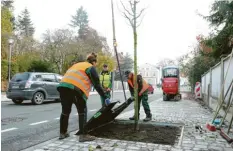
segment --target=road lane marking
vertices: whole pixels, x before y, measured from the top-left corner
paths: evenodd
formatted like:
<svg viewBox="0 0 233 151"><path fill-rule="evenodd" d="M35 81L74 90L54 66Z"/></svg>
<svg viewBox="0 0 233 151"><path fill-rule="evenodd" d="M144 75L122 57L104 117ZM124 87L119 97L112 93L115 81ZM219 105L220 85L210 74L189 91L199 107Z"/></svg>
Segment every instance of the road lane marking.
<svg viewBox="0 0 233 151"><path fill-rule="evenodd" d="M78 113L77 113L73 115L78 115Z"/></svg>
<svg viewBox="0 0 233 151"><path fill-rule="evenodd" d="M92 109L94 110L88 110L91 112L97 111L97 109Z"/></svg>
<svg viewBox="0 0 233 151"><path fill-rule="evenodd" d="M59 118L61 117L58 117L54 119L58 120L61 119Z"/></svg>
<svg viewBox="0 0 233 151"><path fill-rule="evenodd" d="M31 124L31 126L40 124L48 122L48 120L46 120L44 121L38 122L29 124L30 126Z"/></svg>
<svg viewBox="0 0 233 151"><path fill-rule="evenodd" d="M14 130L19 129L17 128L8 128L10 129L1 130L1 133Z"/></svg>

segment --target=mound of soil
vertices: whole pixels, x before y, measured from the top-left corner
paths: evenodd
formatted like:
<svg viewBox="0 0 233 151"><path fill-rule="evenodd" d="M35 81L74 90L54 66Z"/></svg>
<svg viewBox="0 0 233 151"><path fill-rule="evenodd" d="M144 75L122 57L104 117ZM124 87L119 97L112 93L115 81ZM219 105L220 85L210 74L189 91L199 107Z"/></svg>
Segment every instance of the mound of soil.
<svg viewBox="0 0 233 151"><path fill-rule="evenodd" d="M112 139L116 139L130 141L135 141L140 142L151 143L169 145L174 145L177 139L181 132L181 130L179 127L171 126L158 126L150 124L140 124L140 130L135 132L134 129L134 124L130 123L129 124L121 123L111 123L103 127L97 129L89 133L91 135L98 137Z"/></svg>

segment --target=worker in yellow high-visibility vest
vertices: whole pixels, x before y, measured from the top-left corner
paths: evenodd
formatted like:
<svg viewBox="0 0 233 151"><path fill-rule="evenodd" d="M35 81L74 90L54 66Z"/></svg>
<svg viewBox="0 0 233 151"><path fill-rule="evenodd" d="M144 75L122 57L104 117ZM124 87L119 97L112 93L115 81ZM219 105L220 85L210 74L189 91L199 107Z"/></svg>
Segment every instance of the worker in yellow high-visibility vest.
<svg viewBox="0 0 233 151"><path fill-rule="evenodd" d="M108 69L108 65L106 64L104 64L103 67L102 73L101 71L99 78L100 76L100 81L101 85L103 88L105 92L105 93L109 99L111 98L112 82L112 71L111 73ZM101 99L102 107L105 103L105 97L104 99L101 95Z"/></svg>

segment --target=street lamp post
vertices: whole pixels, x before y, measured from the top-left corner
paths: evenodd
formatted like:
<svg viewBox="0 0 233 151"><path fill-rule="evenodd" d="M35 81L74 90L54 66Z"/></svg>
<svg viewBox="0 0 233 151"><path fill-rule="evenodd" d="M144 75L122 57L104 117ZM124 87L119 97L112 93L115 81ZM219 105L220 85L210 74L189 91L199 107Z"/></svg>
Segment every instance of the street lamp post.
<svg viewBox="0 0 233 151"><path fill-rule="evenodd" d="M11 55L14 41L11 37L9 40L8 38L9 48L8 61L8 80L10 83L11 75Z"/></svg>

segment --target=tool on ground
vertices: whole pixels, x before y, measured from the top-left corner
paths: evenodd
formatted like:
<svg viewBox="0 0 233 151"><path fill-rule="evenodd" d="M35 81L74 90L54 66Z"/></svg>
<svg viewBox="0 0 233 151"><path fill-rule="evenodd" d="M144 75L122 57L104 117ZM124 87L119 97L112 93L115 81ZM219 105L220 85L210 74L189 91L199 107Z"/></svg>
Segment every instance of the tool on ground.
<svg viewBox="0 0 233 151"><path fill-rule="evenodd" d="M227 135L223 129L220 130L220 134L228 143L232 143L233 141L233 140L228 134Z"/></svg>
<svg viewBox="0 0 233 151"><path fill-rule="evenodd" d="M95 129L103 126L111 122L126 108L134 101L134 98L130 97L132 98L130 98L119 106L115 108L113 107L120 101L112 102L107 106L103 107L98 111L94 114L94 115L87 123L84 128L85 128L87 132L93 131ZM80 133L79 130L76 134L77 135L81 134Z"/></svg>

